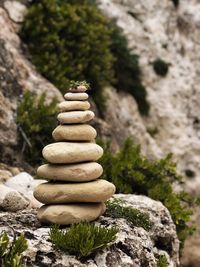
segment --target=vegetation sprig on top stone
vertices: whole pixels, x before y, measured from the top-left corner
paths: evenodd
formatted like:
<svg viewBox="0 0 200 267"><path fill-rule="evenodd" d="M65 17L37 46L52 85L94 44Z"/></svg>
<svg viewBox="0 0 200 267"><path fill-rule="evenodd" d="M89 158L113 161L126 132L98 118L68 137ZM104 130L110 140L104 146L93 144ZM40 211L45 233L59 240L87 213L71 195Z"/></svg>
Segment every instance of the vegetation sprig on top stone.
<svg viewBox="0 0 200 267"><path fill-rule="evenodd" d="M51 241L56 249L59 249L70 254L76 255L79 258L88 256L100 249L108 247L110 243L115 241L118 230L117 228L113 227L107 229L107 228L99 226L95 226L94 223L90 223L82 222L84 223L74 224L67 230L60 230L58 225L55 225L50 228L49 234Z"/></svg>
<svg viewBox="0 0 200 267"><path fill-rule="evenodd" d="M78 89L79 86L84 86L87 90L91 89L90 86L90 84L85 81L76 81L72 80L71 82L70 80L69 88L74 90Z"/></svg>

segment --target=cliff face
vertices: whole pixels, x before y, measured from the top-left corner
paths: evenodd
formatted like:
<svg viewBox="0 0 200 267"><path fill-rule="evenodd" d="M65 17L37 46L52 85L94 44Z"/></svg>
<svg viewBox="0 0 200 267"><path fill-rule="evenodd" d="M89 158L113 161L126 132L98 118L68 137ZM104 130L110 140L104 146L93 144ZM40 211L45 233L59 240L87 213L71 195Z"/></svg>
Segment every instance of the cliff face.
<svg viewBox="0 0 200 267"><path fill-rule="evenodd" d="M200 185L200 104L199 72L200 66L200 42L200 4L198 0L190 0L192 1L180 0L177 8L174 6L173 1L167 0L162 1L156 0L149 1L147 0L140 1L134 0L99 0L98 2L100 7L107 16L115 19L117 23L123 30L129 41L130 48L140 56L140 64L143 76L143 81L148 93L148 98L151 108L149 117L143 118L139 115L133 104L134 100L130 100L128 96L122 97L119 95L114 96L117 102L123 103L123 107L126 112L121 111L121 118L119 117L119 126L128 131L121 131L120 139L129 134L141 142L145 151L157 155L164 154L172 152L177 160L179 168L182 172L193 176L192 181L188 181L187 187L190 187L190 191L200 191ZM161 77L156 74L153 69L152 62L159 57L169 64L169 71L166 77ZM146 129L156 129L157 132L154 137L149 135ZM115 105L112 105L113 114L119 112ZM114 120L109 120L112 125Z"/></svg>

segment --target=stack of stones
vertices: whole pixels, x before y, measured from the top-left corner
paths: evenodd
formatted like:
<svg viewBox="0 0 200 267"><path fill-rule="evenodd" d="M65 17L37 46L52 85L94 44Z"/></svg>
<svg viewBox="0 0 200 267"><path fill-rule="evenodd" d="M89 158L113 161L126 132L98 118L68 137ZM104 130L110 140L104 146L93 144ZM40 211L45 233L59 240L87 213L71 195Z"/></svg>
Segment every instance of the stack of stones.
<svg viewBox="0 0 200 267"><path fill-rule="evenodd" d="M53 137L56 142L46 146L42 151L44 159L49 163L38 167L37 174L40 178L48 180L48 182L38 185L34 191L34 195L37 200L45 204L38 210L38 217L41 222L48 223L54 223L64 225L75 223L82 221L93 221L105 212L105 206L104 202L110 198L115 193L115 186L103 179L98 179L101 175L103 171L102 166L96 162L103 154L103 149L95 143L96 134L96 130L87 123L94 118L94 113L89 110L90 106L88 100L88 94L84 91L88 90L85 86L81 85L76 88L72 88L64 96L66 101L59 103L60 112L57 117L60 125L56 127L52 134Z"/></svg>

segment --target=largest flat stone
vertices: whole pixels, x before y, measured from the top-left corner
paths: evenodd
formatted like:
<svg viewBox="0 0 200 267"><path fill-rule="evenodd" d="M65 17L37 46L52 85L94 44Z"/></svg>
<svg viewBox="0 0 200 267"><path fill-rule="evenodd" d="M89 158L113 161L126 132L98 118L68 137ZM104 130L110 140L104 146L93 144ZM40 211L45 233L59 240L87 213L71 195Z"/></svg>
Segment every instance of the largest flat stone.
<svg viewBox="0 0 200 267"><path fill-rule="evenodd" d="M38 218L41 222L46 223L54 224L65 225L76 223L78 223L82 221L86 221L88 222L93 221L95 220L105 212L105 205L102 203L81 204L83 203L79 204L57 205L45 205L41 207L38 211Z"/></svg>
<svg viewBox="0 0 200 267"><path fill-rule="evenodd" d="M48 162L53 163L73 163L80 162L95 161L99 159L103 154L103 149L98 145L94 143L90 143L86 142L82 143L64 142L59 142L51 144L50 144L45 147L44 148L42 152L43 156Z"/></svg>
<svg viewBox="0 0 200 267"><path fill-rule="evenodd" d="M55 141L91 141L95 139L97 134L96 130L90 125L84 124L80 124L76 125L60 125L55 128L52 134L53 137Z"/></svg>
<svg viewBox="0 0 200 267"><path fill-rule="evenodd" d="M97 180L89 182L81 183L43 183L37 186L34 192L34 197L42 203L47 204L60 204L78 202L104 202L110 198L115 192L115 186L111 183L102 179Z"/></svg>
<svg viewBox="0 0 200 267"><path fill-rule="evenodd" d="M37 170L37 175L42 178L49 180L67 181L80 182L89 181L94 180L102 175L103 171L103 169L101 165L95 162L90 162L88 163L73 164L65 165L57 165L47 164L40 166Z"/></svg>

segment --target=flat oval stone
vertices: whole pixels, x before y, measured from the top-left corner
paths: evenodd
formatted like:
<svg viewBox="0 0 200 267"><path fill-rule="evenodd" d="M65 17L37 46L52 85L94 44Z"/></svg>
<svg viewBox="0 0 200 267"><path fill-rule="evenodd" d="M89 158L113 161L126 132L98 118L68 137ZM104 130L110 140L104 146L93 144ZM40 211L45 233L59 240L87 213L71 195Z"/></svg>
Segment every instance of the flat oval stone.
<svg viewBox="0 0 200 267"><path fill-rule="evenodd" d="M90 107L90 103L87 101L64 101L58 104L58 109L62 112L75 110L79 111L77 110L88 110Z"/></svg>
<svg viewBox="0 0 200 267"><path fill-rule="evenodd" d="M88 88L87 87L83 85L79 85L79 86L76 87L78 88L70 88L69 91L72 92L84 92L88 90Z"/></svg>
<svg viewBox="0 0 200 267"><path fill-rule="evenodd" d="M60 204L80 202L104 202L110 198L115 192L115 186L111 183L102 179L97 180L89 182L81 183L43 183L39 185L35 188L34 195L35 198L42 203L47 204Z"/></svg>
<svg viewBox="0 0 200 267"><path fill-rule="evenodd" d="M78 204L56 205L45 205L40 208L37 215L39 220L44 223L54 224L65 225L77 223L84 221L90 222L95 220L104 213L106 208L104 203L84 203Z"/></svg>
<svg viewBox="0 0 200 267"><path fill-rule="evenodd" d="M64 97L66 100L80 100L78 101L83 100L87 100L88 98L88 94L86 93L73 93L69 92L65 94Z"/></svg>
<svg viewBox="0 0 200 267"><path fill-rule="evenodd" d="M89 121L93 119L95 115L94 112L90 111L91 110L88 110L84 111L72 111L60 113L58 114L57 118L61 124L69 124L84 123Z"/></svg>
<svg viewBox="0 0 200 267"><path fill-rule="evenodd" d="M97 135L97 133L95 129L91 126L86 124L81 124L79 125L60 125L55 128L52 134L54 140L57 141L90 141L95 139Z"/></svg>
<svg viewBox="0 0 200 267"><path fill-rule="evenodd" d="M85 143L65 142L59 142L51 144L50 144L44 147L43 151L42 152L43 156L48 162L57 164L58 163L74 163L78 162L95 161L99 159L103 154L103 149L98 145L94 143L84 142Z"/></svg>
<svg viewBox="0 0 200 267"><path fill-rule="evenodd" d="M37 173L38 177L44 178L48 180L66 181L81 182L94 180L101 176L103 172L103 169L101 165L95 162L90 162L88 163L73 164L65 165L58 165L46 164L41 166L37 169Z"/></svg>

